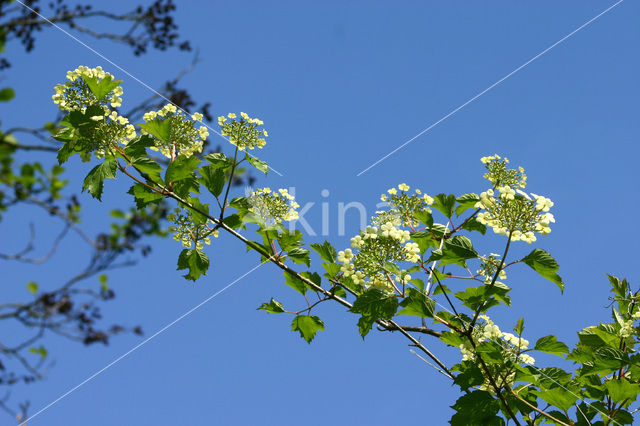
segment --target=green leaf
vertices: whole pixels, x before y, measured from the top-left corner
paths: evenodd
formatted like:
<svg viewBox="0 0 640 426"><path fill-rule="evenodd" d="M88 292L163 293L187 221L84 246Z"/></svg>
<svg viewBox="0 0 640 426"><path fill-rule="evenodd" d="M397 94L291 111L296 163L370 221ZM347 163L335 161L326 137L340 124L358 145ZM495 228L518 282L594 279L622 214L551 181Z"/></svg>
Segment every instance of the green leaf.
<svg viewBox="0 0 640 426"><path fill-rule="evenodd" d="M303 235L301 231L297 230L292 232L287 229L283 229L280 233L277 234L276 239L281 248L286 251L289 251L293 249L302 245L302 241Z"/></svg>
<svg viewBox="0 0 640 426"><path fill-rule="evenodd" d="M216 197L217 197L221 194L223 189L226 182L226 178L224 170L216 167L212 165L208 165L200 168L200 173L202 177L199 181Z"/></svg>
<svg viewBox="0 0 640 426"><path fill-rule="evenodd" d="M141 157L137 157L130 162L133 166L141 172L147 175L148 179L152 182L157 183L162 182L161 174L162 168L159 164L150 158L145 156Z"/></svg>
<svg viewBox="0 0 640 426"><path fill-rule="evenodd" d="M505 362L504 351L501 345L494 341L484 341L476 346L476 352L482 355L483 359L488 362L501 364Z"/></svg>
<svg viewBox="0 0 640 426"><path fill-rule="evenodd" d="M595 327L588 327L577 333L578 335L579 341L581 345L593 348L601 347L602 346L606 346L605 342L599 335L595 333Z"/></svg>
<svg viewBox="0 0 640 426"><path fill-rule="evenodd" d="M131 160L143 157L147 157L147 153L146 148L155 145L152 137L148 135L142 135L128 142L125 148L125 155Z"/></svg>
<svg viewBox="0 0 640 426"><path fill-rule="evenodd" d="M237 229L242 227L243 223L238 214L233 214L229 216L228 216L223 219L223 222L228 226L233 229Z"/></svg>
<svg viewBox="0 0 640 426"><path fill-rule="evenodd" d="M183 277L193 281L197 280L200 276L205 275L209 267L209 260L206 254L202 250L196 249L195 250L189 249L183 249L179 256L177 270L189 269L188 273Z"/></svg>
<svg viewBox="0 0 640 426"><path fill-rule="evenodd" d="M113 159L110 159L105 161L91 170L86 177L83 184L82 191L87 190L95 198L101 200L104 184L104 180L108 178L112 179L116 177L117 167L117 160Z"/></svg>
<svg viewBox="0 0 640 426"><path fill-rule="evenodd" d="M429 248L435 248L439 247L439 240L436 240L430 232L422 231L418 231L420 232L415 232L410 234L413 241L417 243L420 250L420 254L424 255Z"/></svg>
<svg viewBox="0 0 640 426"><path fill-rule="evenodd" d="M330 289L330 291L331 293L336 296L344 298L348 296L347 295L346 290L342 287L335 285Z"/></svg>
<svg viewBox="0 0 640 426"><path fill-rule="evenodd" d="M450 331L444 331L440 337L441 341L450 346L458 348L462 344L464 344L468 341L456 332Z"/></svg>
<svg viewBox="0 0 640 426"><path fill-rule="evenodd" d="M217 153L212 153L205 156L204 158L211 163L212 166L216 168L225 168L225 169L233 163L233 159L227 158L224 154L220 152L215 152Z"/></svg>
<svg viewBox="0 0 640 426"><path fill-rule="evenodd" d="M538 391L531 391L536 395L542 399L546 402L565 411L569 410L575 403L579 398L573 392L569 392L563 388L559 387Z"/></svg>
<svg viewBox="0 0 640 426"><path fill-rule="evenodd" d="M543 352L555 355L561 356L569 353L569 348L563 342L557 341L556 336L552 335L549 335L538 339L534 348L534 349Z"/></svg>
<svg viewBox="0 0 640 426"><path fill-rule="evenodd" d="M38 291L39 286L38 285L37 283L33 282L28 282L26 285L27 290L31 293L35 295Z"/></svg>
<svg viewBox="0 0 640 426"><path fill-rule="evenodd" d="M553 257L547 251L537 248L521 260L545 278L556 284L561 290L563 293L564 284L560 276L556 272L559 268L559 266Z"/></svg>
<svg viewBox="0 0 640 426"><path fill-rule="evenodd" d="M450 425L455 426L484 425L504 425L504 421L496 415L500 409L500 402L492 396L489 392L476 390L460 397L452 407L457 412L450 418Z"/></svg>
<svg viewBox="0 0 640 426"><path fill-rule="evenodd" d="M474 193L468 193L463 195L462 195L456 199L459 204L455 211L456 215L459 216L468 209L473 208L475 204L479 201L479 196Z"/></svg>
<svg viewBox="0 0 640 426"><path fill-rule="evenodd" d="M307 292L307 286L305 282L297 276L287 271L284 271L285 280L285 284L289 286L303 295Z"/></svg>
<svg viewBox="0 0 640 426"><path fill-rule="evenodd" d="M168 145L171 141L172 121L168 119L161 120L156 118L146 123L139 124L139 127L145 130L149 133L153 135L158 139Z"/></svg>
<svg viewBox="0 0 640 426"><path fill-rule="evenodd" d="M518 336L521 336L523 332L524 326L524 319L522 318L520 318L514 328L514 330Z"/></svg>
<svg viewBox="0 0 640 426"><path fill-rule="evenodd" d="M334 247L326 240L322 245L317 243L310 244L310 247L314 250L320 255L321 259L331 263L335 262L336 258L336 251Z"/></svg>
<svg viewBox="0 0 640 426"><path fill-rule="evenodd" d="M602 347L594 350L594 359L592 367L592 371L595 373L604 375L609 374L627 365L629 361L628 355L620 350L615 348L607 347Z"/></svg>
<svg viewBox="0 0 640 426"><path fill-rule="evenodd" d="M312 273L308 271L303 271L299 274L303 277L311 281L319 287L320 285L321 287L321 278L319 274L315 272ZM313 287L308 284L304 283L309 289L313 290Z"/></svg>
<svg viewBox="0 0 640 426"><path fill-rule="evenodd" d="M298 264L304 264L310 266L310 251L301 247L295 247L287 252L287 256L294 262Z"/></svg>
<svg viewBox="0 0 640 426"><path fill-rule="evenodd" d="M187 157L183 155L179 155L174 161L170 162L165 175L165 182L174 182L189 178L193 176L192 173L197 167L200 161L196 156Z"/></svg>
<svg viewBox="0 0 640 426"><path fill-rule="evenodd" d="M82 75L83 80L87 83L88 87L98 100L102 100L105 96L122 82L121 80L113 80L113 76L107 76L100 80L96 77L91 77L84 75Z"/></svg>
<svg viewBox="0 0 640 426"><path fill-rule="evenodd" d="M482 285L477 287L468 287L463 291L455 293L454 296L463 302L463 304L472 310L481 309L481 312L485 312L490 308L500 303L492 296L498 295L496 291L498 288L495 286L491 288L487 285ZM501 299L505 299L503 294Z"/></svg>
<svg viewBox="0 0 640 426"><path fill-rule="evenodd" d="M397 298L390 295L385 292L375 289L371 289L358 296L354 302L350 312L357 313L362 315L358 323L360 332L363 338L367 335L375 321L379 319L391 319L395 314L398 308L398 303Z"/></svg>
<svg viewBox="0 0 640 426"><path fill-rule="evenodd" d="M435 301L416 289L408 288L407 290L408 296L399 304L404 308L398 312L398 315L409 315L429 318L433 318L433 315L435 307Z"/></svg>
<svg viewBox="0 0 640 426"><path fill-rule="evenodd" d="M465 260L473 258L477 258L478 254L473 247L470 239L464 236L457 235L450 240L444 242L443 247L440 249L433 250L427 262L436 261L440 261L442 265L455 264L465 268L466 266Z"/></svg>
<svg viewBox="0 0 640 426"><path fill-rule="evenodd" d="M137 208L140 209L151 203L157 203L164 197L158 193L153 191L146 186L140 183L136 183L129 189L128 193L134 196Z"/></svg>
<svg viewBox="0 0 640 426"><path fill-rule="evenodd" d="M464 229L470 231L477 231L481 233L483 235L485 235L487 229L486 225L480 223L475 217L470 219L463 224L462 229Z"/></svg>
<svg viewBox="0 0 640 426"><path fill-rule="evenodd" d="M196 179L193 175L177 181L172 182L173 187L173 191L177 195L182 198L190 198L192 193L199 193L199 184Z"/></svg>
<svg viewBox="0 0 640 426"><path fill-rule="evenodd" d="M432 207L438 210L442 213L448 218L450 218L453 216L456 200L456 198L454 194L448 195L443 194L439 194L434 197L434 202Z"/></svg>
<svg viewBox="0 0 640 426"><path fill-rule="evenodd" d="M631 383L625 379L613 379L605 381L605 386L611 398L617 403L624 403L624 406L627 406L636 399L640 390L640 385Z"/></svg>
<svg viewBox="0 0 640 426"><path fill-rule="evenodd" d="M433 218L431 213L427 210L417 210L413 212L414 217L420 222L427 226L427 227L431 227L433 224Z"/></svg>
<svg viewBox="0 0 640 426"><path fill-rule="evenodd" d="M269 313L276 314L285 312L283 305L279 302L271 298L270 302L266 303L262 303L262 305L256 310L263 310L268 312Z"/></svg>
<svg viewBox="0 0 640 426"><path fill-rule="evenodd" d="M480 385L484 383L484 376L481 369L472 361L463 361L462 363L455 366L454 371L461 372L454 378L454 383L458 385L464 391L474 386Z"/></svg>
<svg viewBox="0 0 640 426"><path fill-rule="evenodd" d="M414 278L410 280L410 282L423 292L425 288L425 286L424 281L420 279L416 278Z"/></svg>
<svg viewBox="0 0 640 426"><path fill-rule="evenodd" d="M318 330L324 331L324 324L319 317L315 316L303 315L298 315L293 319L292 324L292 331L299 331L301 337L303 337L309 344L313 340Z"/></svg>
<svg viewBox="0 0 640 426"><path fill-rule="evenodd" d="M612 291L617 295L622 298L626 298L628 290L628 284L626 279L622 281L617 277L606 274L612 286Z"/></svg>
<svg viewBox="0 0 640 426"><path fill-rule="evenodd" d="M31 353L40 355L41 358L44 359L46 358L48 353L45 347L43 346L41 346L37 348L33 347L29 348L29 352Z"/></svg>
<svg viewBox="0 0 640 426"><path fill-rule="evenodd" d="M247 161L252 165L258 170L262 172L266 175L269 169L269 167L267 163L258 159L257 157L247 155L246 156Z"/></svg>
<svg viewBox="0 0 640 426"><path fill-rule="evenodd" d="M340 271L341 267L339 264L333 263L321 263L321 264L326 271L326 272L325 276L329 279L335 277Z"/></svg>
<svg viewBox="0 0 640 426"><path fill-rule="evenodd" d="M13 89L9 88L4 88L0 90L0 101L3 102L9 101L15 97L15 93Z"/></svg>
<svg viewBox="0 0 640 426"><path fill-rule="evenodd" d="M202 204L198 198L188 198L186 201L194 208L188 208L192 215L194 225L198 226L206 223L208 219L209 211L209 204Z"/></svg>
<svg viewBox="0 0 640 426"><path fill-rule="evenodd" d="M396 274L399 275L400 273L400 269L395 263L391 262L385 262L383 267L385 271L386 271L392 274Z"/></svg>

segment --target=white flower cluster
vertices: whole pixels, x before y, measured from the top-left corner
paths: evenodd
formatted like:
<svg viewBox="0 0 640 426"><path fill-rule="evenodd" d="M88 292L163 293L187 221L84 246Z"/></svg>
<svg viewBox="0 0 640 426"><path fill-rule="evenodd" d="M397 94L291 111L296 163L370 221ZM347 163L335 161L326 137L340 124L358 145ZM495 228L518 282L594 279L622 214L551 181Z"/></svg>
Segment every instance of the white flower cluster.
<svg viewBox="0 0 640 426"><path fill-rule="evenodd" d="M168 158L173 159L178 155L191 156L196 152L202 152L204 142L209 135L208 129L204 126L201 126L196 129L196 123L201 121L203 117L201 113L195 113L188 117L182 111L172 104L167 104L158 111L149 111L143 115L143 120L147 123L156 120L162 121L166 120L170 121L170 132L169 142L162 141L154 137L155 146L149 148L152 150L159 151ZM142 134L149 134L144 129Z"/></svg>
<svg viewBox="0 0 640 426"><path fill-rule="evenodd" d="M481 262L480 267L477 271L478 276L483 278L485 284L490 284L492 281L497 269L500 265L500 255L491 252L489 256L480 256L479 258ZM506 272L503 268L498 274L498 278L504 280L507 278Z"/></svg>
<svg viewBox="0 0 640 426"><path fill-rule="evenodd" d="M107 78L114 79L113 75L105 71L99 66L95 68L89 68L85 66L81 66L72 71L68 71L66 77L68 81L64 84L59 84L54 87L55 94L52 97L53 101L62 111L70 111L79 110L85 112L87 105L102 105L105 109L105 113L108 114L108 104L113 108L120 107L122 102L123 89L119 85L114 88L101 99L97 99L90 89L84 78L96 79L99 81Z"/></svg>
<svg viewBox="0 0 640 426"><path fill-rule="evenodd" d="M401 183L396 188L394 187L387 190L387 194L382 194L380 199L389 205L390 210L385 212L376 212L379 216L373 219L374 224L381 224L390 221L397 226L403 225L412 226L415 222L413 212L422 210L431 213L430 206L434 203L434 199L427 194L423 194L420 189L415 189L415 194L409 194L410 186L405 183Z"/></svg>
<svg viewBox="0 0 640 426"><path fill-rule="evenodd" d="M514 334L502 332L498 326L486 315L481 315L480 318L484 320L484 326L478 327L478 331L474 336L474 341L477 343L490 340L501 342L505 359L510 359L517 363L532 365L535 363L535 359L529 355L521 352L528 350L530 342L522 337L515 336ZM475 356L470 343L459 345L463 361L471 360L475 360Z"/></svg>
<svg viewBox="0 0 640 426"><path fill-rule="evenodd" d="M96 126L94 130L94 141L97 141L95 148L94 153L97 158L103 158L112 143L118 143L126 146L130 140L136 138L137 134L135 128L126 117L121 116L115 111L111 111L108 115L102 116L94 116L90 119L96 122Z"/></svg>
<svg viewBox="0 0 640 426"><path fill-rule="evenodd" d="M485 176L495 185L497 189L489 189L481 193L478 201L474 207L485 211L478 213L476 218L480 223L492 227L494 232L503 235L511 234L511 241L523 241L531 243L537 240L535 232L545 235L551 232L550 223L555 222L555 218L549 211L554 204L549 198L535 194L528 194L521 190L526 185L526 176L523 169L519 167L518 171L506 168L507 159L501 159L497 156L484 157L480 160L486 164L489 171Z"/></svg>
<svg viewBox="0 0 640 426"><path fill-rule="evenodd" d="M289 193L287 189L280 189L276 192L268 188L258 188L249 195L248 200L250 206L249 211L257 215L263 219L266 224L271 224L280 223L283 221L291 221L298 218L298 213L296 209L300 206L294 199L294 196Z"/></svg>
<svg viewBox="0 0 640 426"><path fill-rule="evenodd" d="M173 240L180 241L185 248L191 249L195 242L195 248L201 250L204 246L204 244L208 245L211 243L209 235L213 235L216 239L219 235L218 230L211 230L213 224L210 220L203 224L195 225L190 211L185 209L184 211L180 208L176 208L173 213L167 215L167 219L175 224L168 228L168 232L173 233Z"/></svg>
<svg viewBox="0 0 640 426"><path fill-rule="evenodd" d="M384 269L385 262L400 262L405 261L416 263L420 261L420 251L417 243L410 242L410 231L400 229L397 225L389 221L384 223L380 227L369 226L350 240L351 248L338 252L337 259L342 264L341 271L345 277L350 277L355 284L363 285L367 288L376 288L393 292L392 280L404 285L408 284L412 278L405 270L401 270L396 274L392 275ZM355 249L359 253L353 253Z"/></svg>
<svg viewBox="0 0 640 426"><path fill-rule="evenodd" d="M619 331L619 336L623 338L627 338L631 336L634 332L634 327L633 320L629 320L624 322Z"/></svg>
<svg viewBox="0 0 640 426"><path fill-rule="evenodd" d="M230 143L236 146L241 151L246 149L251 150L255 148L263 148L266 144L265 137L268 137L268 131L257 128L265 123L257 118L251 118L248 114L241 112L241 117L239 121L235 113L229 113L226 117L222 116L218 117L218 124L222 127L221 134L224 136L228 136Z"/></svg>
<svg viewBox="0 0 640 426"><path fill-rule="evenodd" d="M522 188L526 187L527 177L524 173L524 169L520 166L518 170L506 168L509 162L508 158L503 158L497 154L492 156L482 157L481 161L486 167L488 172L483 176L486 178L495 186L519 187Z"/></svg>

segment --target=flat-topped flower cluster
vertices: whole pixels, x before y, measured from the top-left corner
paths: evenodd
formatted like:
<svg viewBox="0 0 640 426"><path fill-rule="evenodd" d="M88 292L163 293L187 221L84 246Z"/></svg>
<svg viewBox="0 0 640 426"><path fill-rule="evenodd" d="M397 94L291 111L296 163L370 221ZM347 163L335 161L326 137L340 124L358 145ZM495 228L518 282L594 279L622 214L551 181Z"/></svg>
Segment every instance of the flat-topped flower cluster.
<svg viewBox="0 0 640 426"><path fill-rule="evenodd" d="M372 288L392 293L396 290L395 284L406 285L413 279L405 268L392 271L387 270L388 263L407 262L415 264L421 261L419 245L411 240L410 232L402 227L414 227L417 223L414 217L414 211L421 210L431 212L430 206L434 203L434 199L417 188L414 193L409 193L410 187L406 183L402 183L397 186L389 189L386 194L381 194L381 200L386 202L389 208L383 211L378 211L371 221L372 225L368 226L357 235L350 239L351 247L339 252L337 259L342 264L341 271L344 277L348 277L357 285L362 285L367 289Z"/></svg>
<svg viewBox="0 0 640 426"><path fill-rule="evenodd" d="M53 101L61 110L66 111L80 110L84 112L89 105L100 105L105 107L105 114L108 114L109 106L113 108L121 106L123 90L119 84L98 100L89 87L87 80L94 80L98 81L106 78L114 82L114 77L110 73L106 72L99 66L95 68L89 68L85 66L81 66L72 71L68 71L66 76L68 81L63 84L59 84L54 87L55 94L52 97Z"/></svg>
<svg viewBox="0 0 640 426"><path fill-rule="evenodd" d="M208 129L203 125L196 128L196 124L202 121L203 115L197 112L189 116L172 104L167 104L158 111L149 111L143 115L143 120L147 123L154 121L169 121L170 134L167 141L163 141L158 138L154 138L155 145L149 148L153 150L159 151L168 158L173 159L178 155L191 156L197 152L201 152L203 148L204 142L209 135ZM148 132L142 130L143 134Z"/></svg>
<svg viewBox="0 0 640 426"><path fill-rule="evenodd" d="M137 137L136 129L127 118L119 115L111 108L119 108L122 104L123 89L113 75L103 70L100 66L93 68L82 66L66 73L67 81L54 87L53 101L61 110L69 112L78 111L85 113L89 107L98 107L98 113L89 117L93 122L91 138L96 156L102 158L112 143L125 145L131 140ZM203 120L203 115L197 112L189 115L175 105L170 103L156 111L149 111L144 114L141 133L152 135L155 145L149 148L159 151L165 156L173 160L178 155L189 156L202 151L209 132L206 126L196 126ZM241 111L239 120L234 112L218 118L218 123L221 127L221 134L228 137L230 142L240 150L261 148L266 144L267 130L258 127L264 125L263 121L257 118L252 118L247 114ZM160 130L153 126L148 126L152 122L163 123Z"/></svg>
<svg viewBox="0 0 640 426"><path fill-rule="evenodd" d="M515 383L515 373L513 368L508 368L508 363L513 363L529 365L535 365L535 359L529 355L525 353L528 349L530 342L520 336L517 336L511 333L502 332L498 326L487 315L480 315L479 318L483 320L474 330L472 337L476 345L486 341L491 341L498 344L502 347L502 356L505 361L504 364L486 363L487 367L490 371L492 376L499 387L507 386L513 386ZM475 351L470 341L459 346L462 357L462 361L476 361ZM495 390L487 378L479 388L493 393Z"/></svg>
<svg viewBox="0 0 640 426"><path fill-rule="evenodd" d="M291 221L298 218L298 214L297 209L299 205L295 200L294 196L289 193L287 189L282 188L277 191L272 191L269 187L257 189L250 194L247 199L250 206L249 211L255 214L259 217L267 224L276 224L285 221Z"/></svg>
<svg viewBox="0 0 640 426"><path fill-rule="evenodd" d="M252 118L247 114L242 111L240 120L235 113L229 113L226 117L222 116L218 117L218 123L222 129L221 134L228 137L230 143L236 146L240 151L247 150L251 150L255 148L262 148L267 144L264 138L268 136L268 132L257 127L264 125L263 121L257 118Z"/></svg>
<svg viewBox="0 0 640 426"><path fill-rule="evenodd" d="M390 210L382 212L376 212L378 217L373 218L373 223L378 225L388 221L390 221L398 225L409 226L415 226L416 222L413 213L416 211L423 210L431 213L430 206L434 203L434 199L427 194L423 194L420 189L416 189L414 194L409 194L410 186L405 183L400 183L397 188L391 188L387 190L387 194L382 194L380 199L388 204Z"/></svg>
<svg viewBox="0 0 640 426"><path fill-rule="evenodd" d="M494 232L503 235L510 235L512 241L523 241L531 243L537 240L535 233L546 235L551 232L550 223L555 222L555 218L549 211L554 204L550 199L533 193L529 194L523 191L526 185L526 176L522 167L517 170L506 168L509 162L507 158L502 158L497 155L481 158L488 171L484 176L495 186L481 193L475 208L484 210L477 215L478 222L493 228Z"/></svg>
<svg viewBox="0 0 640 426"><path fill-rule="evenodd" d="M216 239L219 234L219 230L212 230L213 223L209 220L204 223L200 223L196 224L193 219L192 212L187 209L176 208L173 213L167 215L167 219L175 224L168 228L168 232L173 233L173 240L180 241L185 248L190 249L195 244L196 249L202 250L204 244L208 245L211 243L210 238L212 234Z"/></svg>

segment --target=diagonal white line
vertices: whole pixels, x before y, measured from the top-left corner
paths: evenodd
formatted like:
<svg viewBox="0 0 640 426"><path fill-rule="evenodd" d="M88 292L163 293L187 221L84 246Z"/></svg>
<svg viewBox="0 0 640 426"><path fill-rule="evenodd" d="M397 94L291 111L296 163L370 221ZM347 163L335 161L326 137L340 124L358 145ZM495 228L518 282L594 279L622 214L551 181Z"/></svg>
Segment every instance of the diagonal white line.
<svg viewBox="0 0 640 426"><path fill-rule="evenodd" d="M229 288L266 263L260 263L236 279L220 290L215 293L174 320L117 358L60 396L20 423L21 426L26 426L27 422L31 420L45 411L78 389L132 353L156 337L161 334L186 317L210 301Z"/></svg>
<svg viewBox="0 0 640 426"><path fill-rule="evenodd" d="M625 0L619 0L611 6L600 13L553 44L545 49L529 60L494 83L467 101L444 116L434 123L387 154L358 173L356 176L360 176L383 161L421 136L462 109L512 76L554 48L586 27L605 14Z"/></svg>
<svg viewBox="0 0 640 426"><path fill-rule="evenodd" d="M152 92L169 103L175 106L188 116L190 114L182 108L174 104L166 97L116 63L111 60L95 49L88 45L78 38L27 5L20 0L14 0L18 3L35 14L60 31L72 39L121 71ZM201 123L207 128L219 136L228 141L229 139L205 123ZM279 176L283 178L282 174L270 166L267 167L271 170ZM250 154L246 153L247 155L252 156Z"/></svg>

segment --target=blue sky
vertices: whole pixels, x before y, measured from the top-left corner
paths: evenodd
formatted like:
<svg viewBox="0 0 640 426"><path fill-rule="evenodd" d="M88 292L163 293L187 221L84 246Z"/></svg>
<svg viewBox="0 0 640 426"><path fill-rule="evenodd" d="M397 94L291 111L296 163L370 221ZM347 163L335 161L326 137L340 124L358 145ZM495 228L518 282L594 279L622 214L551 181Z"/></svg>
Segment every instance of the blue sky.
<svg viewBox="0 0 640 426"><path fill-rule="evenodd" d="M558 259L567 289L562 297L556 287L523 267L510 274L512 309L496 308L495 318L503 330L510 329L521 315L526 318L525 335L530 341L552 333L572 345L580 328L609 319L607 273L623 276L637 284L638 194L638 78L639 3L626 1L360 177L359 172L613 4L609 1L467 2L405 2L402 6L379 2L241 2L217 4L181 1L176 16L181 34L200 50L201 63L183 81L199 102L211 102L214 115L243 111L263 119L271 137L261 156L284 176L271 173L257 182L259 186L294 187L300 203L316 202L305 218L319 232L322 202L329 203L329 236L308 238L308 243L326 239L343 248L359 226L356 215L348 216L346 237L337 235L337 203L363 202L372 213L382 191L403 181L430 194L478 192L486 189L480 157L498 152L527 170L530 191L550 197L555 203L553 233L535 243ZM410 353L401 336L371 333L364 342L358 335L355 315L326 303L317 312L327 327L310 346L290 330L290 317L269 315L255 309L272 296L291 307L303 306L276 269L267 264L34 419L29 425L194 424L445 424L458 393L447 380ZM171 241L155 241L154 254L135 268L112 273L109 280L119 297L104 308L106 318L143 326L147 337L254 267L259 260L232 239L222 237L209 250L212 266L206 278L192 285L174 270L180 247ZM17 43L7 47L13 67L1 83L16 89L16 99L0 107L3 128L28 122L36 126L53 118L52 87L77 65L101 66L124 80L124 102L133 105L149 95L148 90L60 32L48 28L37 41L35 52L26 55ZM141 337L121 336L107 346L84 348L56 338L46 342L55 364L44 382L14 390L13 399L30 398L34 413L140 342ZM86 42L148 85L156 87L188 64L192 55L173 51L134 57L129 50L87 38ZM11 297L29 297L23 283L32 279L42 284L68 278L77 259L84 260L77 241L70 239L50 264L36 269L22 265L3 265L3 275L12 281ZM108 182L102 205L83 194L87 230L107 223L106 210L127 205L126 184ZM13 252L24 240L29 222L39 220L17 212L0 222L0 251ZM69 164L73 192L79 192L88 164ZM459 359L459 352L425 339L425 343L450 364ZM487 252L500 250L504 241L491 235L479 247ZM512 260L533 248L518 242ZM125 12L130 2L114 1L108 7Z"/></svg>

